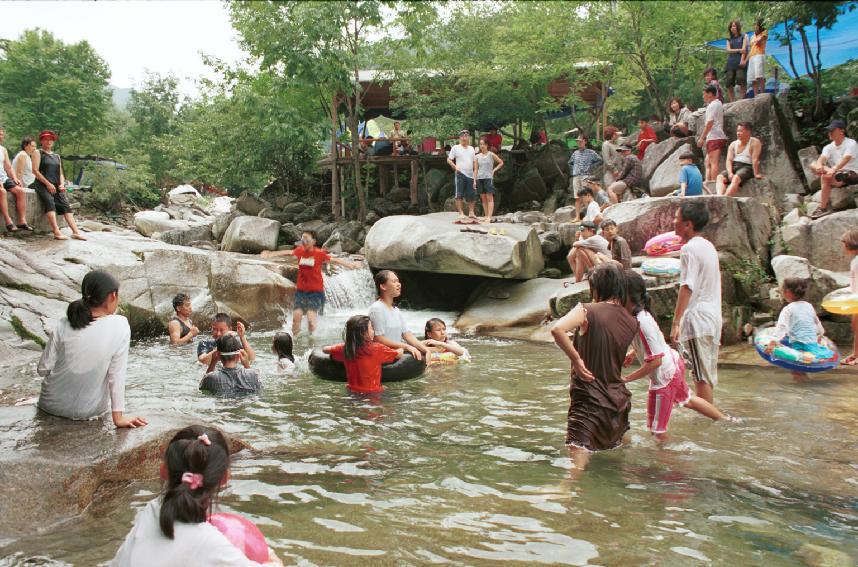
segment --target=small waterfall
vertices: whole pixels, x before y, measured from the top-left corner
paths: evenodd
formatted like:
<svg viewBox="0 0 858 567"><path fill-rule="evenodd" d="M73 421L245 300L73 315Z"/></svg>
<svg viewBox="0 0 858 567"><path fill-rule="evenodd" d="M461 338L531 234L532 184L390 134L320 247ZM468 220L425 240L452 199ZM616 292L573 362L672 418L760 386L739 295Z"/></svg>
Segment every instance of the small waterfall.
<svg viewBox="0 0 858 567"><path fill-rule="evenodd" d="M372 274L365 263L358 269L347 269L339 267L332 268L332 274L323 274L325 284L326 306L332 309L350 311L368 308L376 299L375 287Z"/></svg>

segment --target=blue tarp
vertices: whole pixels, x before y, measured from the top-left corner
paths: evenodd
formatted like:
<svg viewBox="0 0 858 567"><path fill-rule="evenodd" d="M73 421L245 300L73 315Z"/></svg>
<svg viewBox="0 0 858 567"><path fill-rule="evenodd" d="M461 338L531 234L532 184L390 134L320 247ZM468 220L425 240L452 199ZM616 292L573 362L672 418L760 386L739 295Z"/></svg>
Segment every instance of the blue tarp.
<svg viewBox="0 0 858 567"><path fill-rule="evenodd" d="M853 2L844 6L844 12L840 15L832 28L820 30L819 40L822 45L820 62L823 70L845 63L853 59L858 59L858 2ZM766 54L776 59L780 66L784 68L791 77L795 78L789 63L789 49L787 45L782 45L782 40L786 35L784 23L780 22L770 27ZM792 43L793 59L797 71L805 75L811 71L806 68L801 38L795 31ZM814 58L816 51L816 40L815 27L808 26L806 30ZM707 45L721 49L726 49L726 38L706 43ZM749 39L752 32L748 32Z"/></svg>

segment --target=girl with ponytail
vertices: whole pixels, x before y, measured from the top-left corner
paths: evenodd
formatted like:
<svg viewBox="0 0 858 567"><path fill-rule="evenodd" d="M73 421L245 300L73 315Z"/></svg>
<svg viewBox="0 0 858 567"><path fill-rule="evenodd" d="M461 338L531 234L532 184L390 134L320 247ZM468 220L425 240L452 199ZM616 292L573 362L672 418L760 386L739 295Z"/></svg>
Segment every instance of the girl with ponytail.
<svg viewBox="0 0 858 567"><path fill-rule="evenodd" d="M626 383L634 381L646 376L650 381L647 406L647 427L659 441L665 440L669 418L675 405L686 407L714 420L723 420L736 421L702 398L691 394L685 379L685 365L683 359L676 351L669 347L656 321L650 312L650 300L643 277L633 270L626 270L627 290L627 309L637 318L640 327L624 362L624 366L628 367L636 356L640 364L639 369L621 378Z"/></svg>
<svg viewBox="0 0 858 567"><path fill-rule="evenodd" d="M163 486L162 495L149 503L139 512L132 528L109 566L114 567L142 567L156 564L162 567L208 566L259 566L251 560L209 521L217 495L226 485L229 479L230 461L229 444L224 434L215 428L193 425L178 431L167 445L161 467ZM282 565L269 548L269 565Z"/></svg>
<svg viewBox="0 0 858 567"><path fill-rule="evenodd" d="M37 407L50 414L76 420L97 418L112 410L113 423L119 428L144 426L148 423L143 417L124 417L125 380L131 329L126 318L117 314L119 283L112 275L98 270L87 273L82 282L82 297L68 305L66 318L60 321L50 336L37 368L39 374L44 377Z"/></svg>

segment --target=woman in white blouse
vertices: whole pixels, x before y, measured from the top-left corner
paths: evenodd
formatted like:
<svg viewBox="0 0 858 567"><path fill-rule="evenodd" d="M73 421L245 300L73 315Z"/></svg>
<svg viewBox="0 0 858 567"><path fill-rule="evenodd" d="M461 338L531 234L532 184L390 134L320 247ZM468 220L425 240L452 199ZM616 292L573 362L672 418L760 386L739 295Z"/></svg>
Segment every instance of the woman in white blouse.
<svg viewBox="0 0 858 567"><path fill-rule="evenodd" d="M32 156L36 151L36 145L35 140L31 137L25 137L22 141L21 146L21 150L17 153L12 162L13 168L17 177L25 187L29 187L35 180L35 176L32 169Z"/></svg>
<svg viewBox="0 0 858 567"><path fill-rule="evenodd" d="M44 377L37 407L49 414L75 420L96 419L111 410L114 424L117 428L145 426L148 422L143 417L124 417L125 384L130 337L130 328L126 318L115 313L118 306L118 282L111 274L96 270L87 274L82 281L82 298L69 304L66 317L60 321L50 338L38 365L38 373Z"/></svg>

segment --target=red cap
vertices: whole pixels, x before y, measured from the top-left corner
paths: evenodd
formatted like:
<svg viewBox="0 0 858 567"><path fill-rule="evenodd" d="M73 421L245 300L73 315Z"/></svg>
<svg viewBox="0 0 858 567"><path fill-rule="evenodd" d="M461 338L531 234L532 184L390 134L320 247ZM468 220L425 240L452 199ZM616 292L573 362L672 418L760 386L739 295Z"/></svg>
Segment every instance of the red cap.
<svg viewBox="0 0 858 567"><path fill-rule="evenodd" d="M56 133L52 131L48 130L44 130L40 132L39 136L39 140L41 140L45 138L50 138L57 142L58 138L58 137Z"/></svg>

